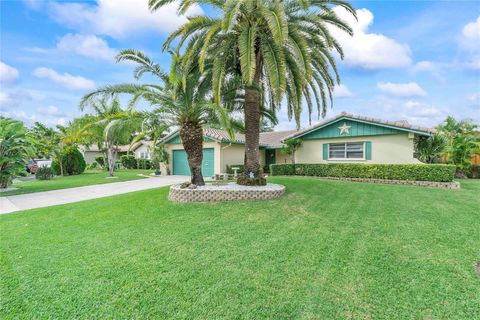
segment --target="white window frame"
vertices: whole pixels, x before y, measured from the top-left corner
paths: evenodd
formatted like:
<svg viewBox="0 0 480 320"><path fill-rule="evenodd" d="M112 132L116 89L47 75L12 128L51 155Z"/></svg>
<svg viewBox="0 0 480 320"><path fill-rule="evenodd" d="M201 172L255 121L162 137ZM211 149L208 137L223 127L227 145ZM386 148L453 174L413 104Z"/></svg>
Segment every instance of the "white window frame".
<svg viewBox="0 0 480 320"><path fill-rule="evenodd" d="M363 141L358 141L356 142L352 141L350 142L336 142L328 143L328 160L337 161L359 161L366 160L366 143ZM363 148L362 152L363 154L362 158L347 158L347 144L354 144L352 143L359 144L357 143L362 143L363 145L362 149ZM345 158L331 158L330 155L330 145L333 144L344 144L345 146Z"/></svg>

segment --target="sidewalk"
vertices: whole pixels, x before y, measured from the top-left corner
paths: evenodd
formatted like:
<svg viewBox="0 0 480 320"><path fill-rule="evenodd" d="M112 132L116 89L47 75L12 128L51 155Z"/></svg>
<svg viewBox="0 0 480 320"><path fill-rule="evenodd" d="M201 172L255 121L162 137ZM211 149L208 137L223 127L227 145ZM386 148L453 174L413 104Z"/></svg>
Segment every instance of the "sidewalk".
<svg viewBox="0 0 480 320"><path fill-rule="evenodd" d="M161 187L184 182L189 180L189 177L183 176L162 176L130 181L111 183L72 188L19 195L0 197L0 214L4 214L18 211L51 206L70 203L122 194L137 191Z"/></svg>

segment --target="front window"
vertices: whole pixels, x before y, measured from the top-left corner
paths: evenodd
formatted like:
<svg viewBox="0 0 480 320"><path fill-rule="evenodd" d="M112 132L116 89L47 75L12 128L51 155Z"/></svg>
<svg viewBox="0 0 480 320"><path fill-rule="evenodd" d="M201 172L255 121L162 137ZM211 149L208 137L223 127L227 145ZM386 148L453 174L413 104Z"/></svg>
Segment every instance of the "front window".
<svg viewBox="0 0 480 320"><path fill-rule="evenodd" d="M357 142L355 143L335 143L329 144L329 159L364 159L364 142Z"/></svg>

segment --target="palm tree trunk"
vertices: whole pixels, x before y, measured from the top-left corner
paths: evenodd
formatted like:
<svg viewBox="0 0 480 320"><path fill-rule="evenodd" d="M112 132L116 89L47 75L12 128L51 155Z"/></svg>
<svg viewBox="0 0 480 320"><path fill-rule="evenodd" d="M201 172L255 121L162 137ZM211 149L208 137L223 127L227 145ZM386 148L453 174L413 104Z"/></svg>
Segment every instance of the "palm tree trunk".
<svg viewBox="0 0 480 320"><path fill-rule="evenodd" d="M245 104L244 108L245 126L245 170L244 172L245 178L250 178L252 173L255 178L260 176L260 167L259 158L260 154L259 149L260 125L260 112L261 96L260 91L262 70L263 64L261 55L257 52L256 63L256 70L252 86L245 89Z"/></svg>
<svg viewBox="0 0 480 320"><path fill-rule="evenodd" d="M114 176L114 154L113 145L112 143L108 143L107 146L107 150L108 154L107 157L109 169L109 176L112 177Z"/></svg>
<svg viewBox="0 0 480 320"><path fill-rule="evenodd" d="M196 185L201 186L205 185L201 169L203 157L203 131L202 127L198 124L194 123L187 123L180 128L180 136L185 150L187 154L188 161L191 174L191 183Z"/></svg>

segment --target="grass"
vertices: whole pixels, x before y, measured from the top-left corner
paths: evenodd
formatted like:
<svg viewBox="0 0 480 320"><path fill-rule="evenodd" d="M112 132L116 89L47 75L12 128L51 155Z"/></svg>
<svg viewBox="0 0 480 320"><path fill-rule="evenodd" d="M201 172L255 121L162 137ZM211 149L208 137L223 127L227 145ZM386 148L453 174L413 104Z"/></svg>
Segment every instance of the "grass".
<svg viewBox="0 0 480 320"><path fill-rule="evenodd" d="M15 187L20 189L7 192L0 193L0 197L14 195L62 189L76 187L108 183L133 180L146 178L137 175L140 174L149 174L153 171L145 170L119 170L115 171L115 176L119 178L107 179L108 175L108 171L98 170L89 170L80 175L68 176L58 176L51 180L31 180L14 183L11 187Z"/></svg>
<svg viewBox="0 0 480 320"><path fill-rule="evenodd" d="M445 190L406 186L379 185L294 177L278 177L270 180L287 185L287 194L277 201L203 204L174 204L166 200L168 187L79 203L0 216L0 319L67 318L88 319L95 318L144 319L148 318L211 319L227 318L256 319L480 319L480 276L474 270L474 263L480 259L480 180L462 182L462 190Z"/></svg>

